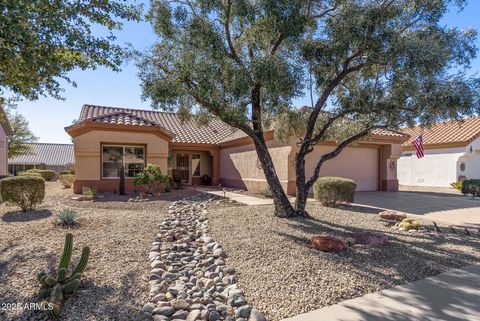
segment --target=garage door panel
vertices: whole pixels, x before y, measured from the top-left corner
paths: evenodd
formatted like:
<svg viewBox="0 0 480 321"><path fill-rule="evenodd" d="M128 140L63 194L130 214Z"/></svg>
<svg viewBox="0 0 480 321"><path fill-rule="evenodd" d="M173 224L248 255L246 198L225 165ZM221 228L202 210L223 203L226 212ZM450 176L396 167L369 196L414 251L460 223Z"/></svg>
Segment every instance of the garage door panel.
<svg viewBox="0 0 480 321"><path fill-rule="evenodd" d="M378 190L379 172L379 149L375 148L357 148L351 147L344 149L340 155L335 158L324 163L320 172L320 176L335 176L349 178L355 180L357 183L357 191L373 191ZM319 158L325 153L329 151L329 148L325 147L317 147L315 151L310 154L306 161L306 172L309 177L313 172L314 167Z"/></svg>

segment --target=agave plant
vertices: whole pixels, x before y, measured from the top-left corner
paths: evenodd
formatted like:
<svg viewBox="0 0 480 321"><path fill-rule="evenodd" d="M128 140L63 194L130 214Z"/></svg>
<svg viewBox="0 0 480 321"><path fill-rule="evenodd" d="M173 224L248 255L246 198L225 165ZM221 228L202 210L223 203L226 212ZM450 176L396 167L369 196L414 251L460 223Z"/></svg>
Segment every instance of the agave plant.
<svg viewBox="0 0 480 321"><path fill-rule="evenodd" d="M70 209L63 209L57 216L56 223L63 226L68 227L72 227L76 225L79 218L79 214L75 211Z"/></svg>

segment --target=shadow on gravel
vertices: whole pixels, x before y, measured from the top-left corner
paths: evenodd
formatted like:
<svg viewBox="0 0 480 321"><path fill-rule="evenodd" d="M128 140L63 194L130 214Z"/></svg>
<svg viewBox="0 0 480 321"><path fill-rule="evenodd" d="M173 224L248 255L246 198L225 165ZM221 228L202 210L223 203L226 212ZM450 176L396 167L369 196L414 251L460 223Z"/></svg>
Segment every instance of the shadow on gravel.
<svg viewBox="0 0 480 321"><path fill-rule="evenodd" d="M25 222L39 220L47 218L51 216L52 212L49 210L39 210L37 211L26 211L28 212L14 211L5 213L2 217L2 221L9 223L16 222Z"/></svg>

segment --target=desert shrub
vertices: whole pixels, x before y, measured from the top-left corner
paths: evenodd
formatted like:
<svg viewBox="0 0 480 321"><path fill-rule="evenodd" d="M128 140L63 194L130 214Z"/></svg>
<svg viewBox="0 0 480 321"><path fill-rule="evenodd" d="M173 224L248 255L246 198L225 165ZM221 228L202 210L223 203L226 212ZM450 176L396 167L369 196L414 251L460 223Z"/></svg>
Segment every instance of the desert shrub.
<svg viewBox="0 0 480 321"><path fill-rule="evenodd" d="M166 185L170 190L169 181L169 177L162 174L160 167L154 164L147 164L147 166L143 172L137 174L132 182L136 186L145 186L148 193L152 194L160 191L162 183Z"/></svg>
<svg viewBox="0 0 480 321"><path fill-rule="evenodd" d="M74 175L75 173L76 172L72 169L68 170L64 170L59 172L59 175Z"/></svg>
<svg viewBox="0 0 480 321"><path fill-rule="evenodd" d="M45 194L45 180L41 177L36 177L31 175L29 176L24 176L8 177L0 180L0 188L2 200L12 205L19 206L24 213L28 210L34 210L36 206L43 201Z"/></svg>
<svg viewBox="0 0 480 321"><path fill-rule="evenodd" d="M63 226L67 227L71 227L75 225L77 223L78 217L79 216L77 212L73 210L69 209L63 209L57 216L56 223Z"/></svg>
<svg viewBox="0 0 480 321"><path fill-rule="evenodd" d="M454 182L450 183L450 186L455 189L459 191L463 190L462 189L463 181L458 181L460 182Z"/></svg>
<svg viewBox="0 0 480 321"><path fill-rule="evenodd" d="M273 194L269 186L265 187L260 193L262 193L260 194L267 198L273 198Z"/></svg>
<svg viewBox="0 0 480 321"><path fill-rule="evenodd" d="M55 179L56 175L56 174L54 171L50 170L34 169L33 169L25 171L28 173L36 173L40 175L47 181L51 181Z"/></svg>
<svg viewBox="0 0 480 321"><path fill-rule="evenodd" d="M20 171L22 172L17 172L17 176L24 176L33 177L37 177L44 178L38 173L28 172Z"/></svg>
<svg viewBox="0 0 480 321"><path fill-rule="evenodd" d="M59 178L60 183L66 188L71 188L75 180L75 176L71 174L62 174L64 175L60 175Z"/></svg>
<svg viewBox="0 0 480 321"><path fill-rule="evenodd" d="M415 220L406 218L402 220L402 221L399 225L399 227L404 229L408 231L411 230L419 230L420 226L421 226L419 222Z"/></svg>
<svg viewBox="0 0 480 321"><path fill-rule="evenodd" d="M97 195L97 193L96 189L92 188L90 188L86 194L87 198L91 200L92 200L96 199Z"/></svg>
<svg viewBox="0 0 480 321"><path fill-rule="evenodd" d="M467 195L469 195L473 197L480 197L480 179L469 179L463 181L462 184L461 190L462 194Z"/></svg>
<svg viewBox="0 0 480 321"><path fill-rule="evenodd" d="M354 195L357 184L354 180L338 177L321 177L314 183L313 188L314 194L314 198L319 201L325 206L335 206L339 202L350 203L354 201Z"/></svg>

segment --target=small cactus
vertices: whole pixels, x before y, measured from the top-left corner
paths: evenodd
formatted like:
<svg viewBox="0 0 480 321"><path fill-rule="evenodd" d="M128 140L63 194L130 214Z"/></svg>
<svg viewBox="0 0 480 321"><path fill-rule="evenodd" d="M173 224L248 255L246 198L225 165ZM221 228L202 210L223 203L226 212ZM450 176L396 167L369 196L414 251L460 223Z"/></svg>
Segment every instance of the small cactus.
<svg viewBox="0 0 480 321"><path fill-rule="evenodd" d="M59 269L62 268L67 268L70 262L73 249L73 236L71 233L67 233L65 239L63 254L59 264Z"/></svg>
<svg viewBox="0 0 480 321"><path fill-rule="evenodd" d="M65 281L67 274L67 269L63 267L61 269L60 267L57 273L57 282L61 282L60 283Z"/></svg>
<svg viewBox="0 0 480 321"><path fill-rule="evenodd" d="M82 254L79 262L77 266L73 272L72 271L72 276L74 276L76 274L83 274L83 272L87 265L89 257L90 252L90 248L87 246L85 246L82 250Z"/></svg>
<svg viewBox="0 0 480 321"><path fill-rule="evenodd" d="M42 287L38 294L39 298L45 300L41 302L45 313L51 318L56 318L59 316L65 295L73 295L80 285L81 281L81 277L88 263L90 251L88 246L84 246L79 262L69 277L67 276L68 272L68 266L71 260L73 248L73 236L71 233L67 233L65 239L63 254L60 260L58 270L55 277L49 276L45 272L41 272L37 275L37 279L42 286Z"/></svg>

